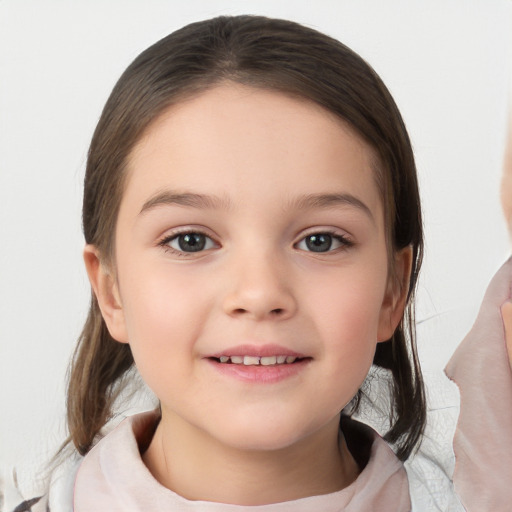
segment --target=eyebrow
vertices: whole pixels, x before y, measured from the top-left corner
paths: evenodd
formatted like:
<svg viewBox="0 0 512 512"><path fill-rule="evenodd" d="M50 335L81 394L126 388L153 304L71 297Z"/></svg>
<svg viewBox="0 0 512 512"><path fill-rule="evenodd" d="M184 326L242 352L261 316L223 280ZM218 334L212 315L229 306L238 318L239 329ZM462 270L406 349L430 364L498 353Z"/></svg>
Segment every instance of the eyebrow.
<svg viewBox="0 0 512 512"><path fill-rule="evenodd" d="M158 193L145 202L141 209L139 215L144 213L159 206L166 205L174 205L197 208L200 209L223 209L228 210L230 207L230 202L227 198L223 198L216 196L193 193L188 192L182 193L174 191L164 191Z"/></svg>
<svg viewBox="0 0 512 512"><path fill-rule="evenodd" d="M158 193L145 202L141 209L139 215L162 205L175 205L203 209L219 209L228 210L232 207L229 198L222 198L218 196L187 192L180 192L168 190ZM308 194L300 196L288 202L287 207L291 209L299 209L297 210L320 208L330 208L338 206L351 206L363 212L375 223L375 220L370 208L362 201L353 195L346 193L320 193L318 194Z"/></svg>
<svg viewBox="0 0 512 512"><path fill-rule="evenodd" d="M364 202L352 194L344 193L327 193L323 194L309 194L301 196L290 202L290 206L299 209L327 208L339 206L351 206L363 212L375 223L375 220L371 210Z"/></svg>

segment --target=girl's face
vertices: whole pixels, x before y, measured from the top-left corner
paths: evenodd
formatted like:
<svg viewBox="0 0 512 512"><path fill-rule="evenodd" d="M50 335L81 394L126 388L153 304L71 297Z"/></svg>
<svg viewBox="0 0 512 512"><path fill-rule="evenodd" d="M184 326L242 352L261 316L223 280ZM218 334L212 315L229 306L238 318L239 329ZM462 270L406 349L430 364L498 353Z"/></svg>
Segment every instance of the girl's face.
<svg viewBox="0 0 512 512"><path fill-rule="evenodd" d="M356 393L370 368L377 342L390 338L403 311L403 297L389 279L383 208L374 177L375 158L370 148L337 118L312 103L277 93L227 83L172 107L153 124L134 149L128 163L128 180L120 208L116 236L115 282L101 266L90 272L110 333L121 342L129 343L139 372L161 401L162 424L234 447L265 450L289 446L338 423L340 411ZM397 255L397 269L406 282L410 259L409 250Z"/></svg>

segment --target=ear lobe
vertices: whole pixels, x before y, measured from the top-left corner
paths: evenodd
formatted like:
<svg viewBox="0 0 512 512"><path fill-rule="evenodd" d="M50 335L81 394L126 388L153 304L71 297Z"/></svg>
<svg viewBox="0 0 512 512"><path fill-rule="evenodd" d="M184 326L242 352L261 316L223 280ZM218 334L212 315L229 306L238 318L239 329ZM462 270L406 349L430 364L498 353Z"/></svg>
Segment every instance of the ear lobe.
<svg viewBox="0 0 512 512"><path fill-rule="evenodd" d="M93 245L89 244L85 246L83 255L86 268L90 283L99 305L100 310L111 336L116 340L123 343L128 343L123 309L116 280L112 273L101 260L98 249Z"/></svg>
<svg viewBox="0 0 512 512"><path fill-rule="evenodd" d="M410 278L412 267L412 247L409 246L395 253L394 273L388 277L388 283L386 292L380 314L377 341L381 342L389 340L393 335L403 316L408 294Z"/></svg>

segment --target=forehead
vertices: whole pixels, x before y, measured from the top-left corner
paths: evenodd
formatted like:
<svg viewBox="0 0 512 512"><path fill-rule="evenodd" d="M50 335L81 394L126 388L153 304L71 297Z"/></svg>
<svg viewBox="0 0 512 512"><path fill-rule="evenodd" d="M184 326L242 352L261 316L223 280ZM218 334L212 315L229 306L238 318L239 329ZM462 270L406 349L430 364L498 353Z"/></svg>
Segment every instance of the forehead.
<svg viewBox="0 0 512 512"><path fill-rule="evenodd" d="M142 204L147 197L160 189L179 188L221 196L249 190L258 191L260 199L280 196L284 201L295 193L326 193L335 188L360 196L374 209L380 209L380 199L375 180L376 157L373 150L341 119L313 102L278 92L229 83L221 85L172 106L151 124L132 151L128 160L126 195Z"/></svg>

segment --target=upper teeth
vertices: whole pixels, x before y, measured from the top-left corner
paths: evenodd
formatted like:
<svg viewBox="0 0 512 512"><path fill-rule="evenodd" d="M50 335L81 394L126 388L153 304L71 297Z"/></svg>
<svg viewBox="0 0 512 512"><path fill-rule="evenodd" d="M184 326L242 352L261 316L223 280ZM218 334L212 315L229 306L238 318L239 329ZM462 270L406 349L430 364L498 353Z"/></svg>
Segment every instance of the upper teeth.
<svg viewBox="0 0 512 512"><path fill-rule="evenodd" d="M220 356L219 360L222 363L227 363L249 365L260 365L267 366L279 364L289 364L295 362L297 358L296 356L289 356L281 355L279 356L266 356L262 357L256 356Z"/></svg>

